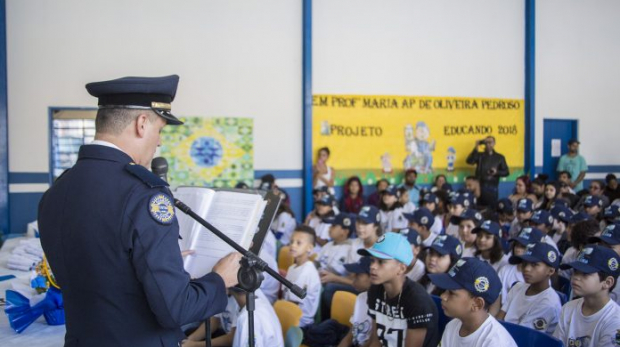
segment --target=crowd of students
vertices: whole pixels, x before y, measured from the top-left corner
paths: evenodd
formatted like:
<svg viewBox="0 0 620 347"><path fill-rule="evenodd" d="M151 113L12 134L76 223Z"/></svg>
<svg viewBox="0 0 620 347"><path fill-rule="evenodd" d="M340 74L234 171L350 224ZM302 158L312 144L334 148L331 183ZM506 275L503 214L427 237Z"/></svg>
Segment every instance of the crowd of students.
<svg viewBox="0 0 620 347"><path fill-rule="evenodd" d="M315 209L297 226L293 213L286 204L282 205L272 225L271 243L289 246L294 262L286 272L287 278L307 291L306 299L299 299L285 289L270 294L271 302L277 297L297 303L303 312L300 324L305 333L304 344L308 346L517 346L513 339L499 321L514 323L555 337L568 346L620 346L620 291L616 283L620 270L620 204L615 176L607 176L608 185L594 180L588 190L574 192L566 183L567 173L562 171L558 182L549 181L543 174L531 181L526 175L517 179L513 194L499 200L497 206L478 206L477 201L480 191L475 178L469 177L464 188L454 191L443 175L437 176L432 187L425 189L405 184L394 186L382 179L377 183L375 192L365 199L360 179L355 176L346 181L343 197L336 199L327 187L315 189ZM340 290L356 293L357 297L350 329L330 319L332 296ZM452 319L442 332L438 323L439 309ZM278 340L273 340L264 346L279 346ZM441 300L441 308L434 303L433 295ZM271 256L275 258L277 246L272 246ZM270 335L268 330L256 336Z"/></svg>

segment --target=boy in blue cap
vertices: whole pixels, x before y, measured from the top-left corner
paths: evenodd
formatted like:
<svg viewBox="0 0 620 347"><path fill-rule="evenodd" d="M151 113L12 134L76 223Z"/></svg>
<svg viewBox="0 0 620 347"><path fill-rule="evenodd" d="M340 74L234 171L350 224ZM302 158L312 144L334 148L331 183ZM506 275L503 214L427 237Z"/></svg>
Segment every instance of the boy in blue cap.
<svg viewBox="0 0 620 347"><path fill-rule="evenodd" d="M381 236L383 232L380 226L380 214L378 208L374 206L363 206L356 218L355 229L356 227L357 238L352 240L351 247L348 258L348 263L356 263L361 257L357 252L358 250L372 247L379 237Z"/></svg>
<svg viewBox="0 0 620 347"><path fill-rule="evenodd" d="M401 192L400 192L398 187L391 185L383 192L379 206L381 218L381 226L384 232L395 231L393 232L398 232L402 229L407 229L407 222L403 215L403 207L399 200Z"/></svg>
<svg viewBox="0 0 620 347"><path fill-rule="evenodd" d="M351 328L347 334L337 347L348 347L352 346L357 347L364 345L370 336L370 329L372 324L372 320L368 314L368 304L367 300L368 296L367 292L371 285L370 278L370 271L371 257L362 257L358 263L345 264L345 268L349 273L354 274L353 286L359 293L356 299L353 314L350 320L351 324Z"/></svg>
<svg viewBox="0 0 620 347"><path fill-rule="evenodd" d="M436 194L430 193L425 193L420 202L422 207L426 208L432 213L436 216L430 230L435 234L441 234L443 231L443 223L442 219L437 217L437 208L439 204L439 199Z"/></svg>
<svg viewBox="0 0 620 347"><path fill-rule="evenodd" d="M610 293L614 288L620 272L619 267L620 259L614 251L606 247L595 245L588 245L583 248L574 262L560 265L562 269L574 269L571 281L573 293L581 298L567 302L562 309L560 320L553 337L559 338L567 346L588 346L605 347L618 346L620 342L619 332L620 328L620 307L610 297Z"/></svg>
<svg viewBox="0 0 620 347"><path fill-rule="evenodd" d="M542 242L529 245L524 255L510 257L511 264L521 264L525 283L521 282L515 284L509 291L507 300L502 306L501 310L497 317L498 319L523 326L552 335L557 325L562 306L559 297L549 282L558 269L560 257L556 249L550 245Z"/></svg>
<svg viewBox="0 0 620 347"><path fill-rule="evenodd" d="M422 247L429 247L437 236L438 235L431 232L431 228L434 223L435 217L432 212L425 208L421 207L412 214L403 214L409 223L409 228L415 229L418 232L422 239Z"/></svg>
<svg viewBox="0 0 620 347"><path fill-rule="evenodd" d="M592 218L598 220L603 209L603 201L600 197L592 195L588 195L585 200L583 204L585 212Z"/></svg>
<svg viewBox="0 0 620 347"><path fill-rule="evenodd" d="M413 255L410 244L404 236L394 233L386 233L369 249L358 250L361 256L372 256L372 261L370 271L371 286L368 292L368 300L369 314L372 319L371 335L368 346L405 347L436 347L439 341L437 309L432 299L419 284L406 278L406 272L413 259Z"/></svg>
<svg viewBox="0 0 620 347"><path fill-rule="evenodd" d="M447 316L455 318L448 323L442 336L440 345L444 347L461 346L473 347L486 346L518 347L513 339L503 326L488 312L488 308L498 299L501 288L501 283L494 269L487 263L475 258L462 258L450 269L448 273L431 275L430 279L436 286L445 290L441 297L443 310Z"/></svg>
<svg viewBox="0 0 620 347"><path fill-rule="evenodd" d="M439 235L433 242L433 244L426 250L425 261L426 272L424 277L419 282L426 290L428 294L439 295L444 291L441 289L436 287L430 280L429 275L441 273L445 273L453 266L454 266L461 257L463 248L459 240L449 235Z"/></svg>
<svg viewBox="0 0 620 347"><path fill-rule="evenodd" d="M482 214L474 209L467 209L462 212L460 216L452 216L450 222L459 226L458 232L457 236L463 245L463 256L466 257L475 255L476 251L476 235L472 232L475 228L479 227L483 220Z"/></svg>
<svg viewBox="0 0 620 347"><path fill-rule="evenodd" d="M454 223L451 218L460 216L465 210L473 207L472 199L470 199L470 192L456 192L452 194L449 206L449 213L448 224L445 229L445 233L452 236L457 237L459 236L459 228L458 223Z"/></svg>
<svg viewBox="0 0 620 347"><path fill-rule="evenodd" d="M329 231L331 224L328 222L337 215L333 206L335 199L329 194L325 194L320 199L315 202L315 211L310 213L305 224L313 228L316 233L316 243L315 252L319 252L322 246L329 241Z"/></svg>
<svg viewBox="0 0 620 347"><path fill-rule="evenodd" d="M533 200L526 198L522 198L517 201L516 212L517 210L517 217L511 226L509 233L511 237L515 237L523 227L527 227L529 221L533 214Z"/></svg>
<svg viewBox="0 0 620 347"><path fill-rule="evenodd" d="M549 235L552 230L554 222L554 218L548 211L544 210L537 210L533 215L529 222L529 226L537 228L544 233L543 242L547 243L553 247L558 250L557 244L553 240Z"/></svg>
<svg viewBox="0 0 620 347"><path fill-rule="evenodd" d="M591 237L587 242L593 243L597 243L603 246L609 247L613 250L620 256L620 223L617 222L613 224L609 224L603 231L600 236ZM616 302L620 304L620 286L616 285L611 294L612 299Z"/></svg>
<svg viewBox="0 0 620 347"><path fill-rule="evenodd" d="M512 202L513 201L508 198L499 199L496 211L498 215L498 222L502 229L502 236L505 240L511 236L509 234L510 228L515 219L515 213L514 206Z"/></svg>
<svg viewBox="0 0 620 347"><path fill-rule="evenodd" d="M424 276L426 268L425 267L424 260L421 260L418 258L422 250L422 239L419 233L413 228L409 228L406 236L411 246L414 257L410 266L407 273L407 277L413 281L416 282Z"/></svg>

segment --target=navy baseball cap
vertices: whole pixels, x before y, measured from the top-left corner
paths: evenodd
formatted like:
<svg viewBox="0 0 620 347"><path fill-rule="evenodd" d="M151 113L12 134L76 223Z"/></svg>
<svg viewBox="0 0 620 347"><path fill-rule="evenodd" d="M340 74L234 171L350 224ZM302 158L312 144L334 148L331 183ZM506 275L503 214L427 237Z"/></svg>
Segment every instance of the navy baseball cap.
<svg viewBox="0 0 620 347"><path fill-rule="evenodd" d="M470 192L460 192L455 194L452 198L450 202L453 205L461 205L466 208L468 208L473 205L473 200L470 196Z"/></svg>
<svg viewBox="0 0 620 347"><path fill-rule="evenodd" d="M455 255L458 259L462 256L463 249L460 241L456 238L450 235L438 235L433 241L431 246L427 247L436 251L442 255Z"/></svg>
<svg viewBox="0 0 620 347"><path fill-rule="evenodd" d="M362 273L368 274L370 273L371 257L369 257L365 256L360 258L360 260L356 263L343 264L347 272L351 273L360 274L364 274Z"/></svg>
<svg viewBox="0 0 620 347"><path fill-rule="evenodd" d="M619 217L620 217L620 206L618 205L611 205L604 209L603 217L607 219L615 219Z"/></svg>
<svg viewBox="0 0 620 347"><path fill-rule="evenodd" d="M620 224L614 223L615 224L610 224L606 226L606 228L602 231L601 235L589 238L587 242L593 243L600 242L604 242L610 245L616 245L620 244Z"/></svg>
<svg viewBox="0 0 620 347"><path fill-rule="evenodd" d="M460 224L461 221L466 220L470 220L474 222L475 226L479 226L482 223L483 219L481 213L476 210L472 209L465 209L460 216L452 216L450 220L451 223L456 225Z"/></svg>
<svg viewBox="0 0 620 347"><path fill-rule="evenodd" d="M486 262L475 258L467 257L459 259L455 265L447 273L435 274L429 274L430 281L441 289L448 290L452 290L465 289L474 296L483 298L487 304L491 305L496 301L499 296L502 286L502 284L494 268Z"/></svg>
<svg viewBox="0 0 620 347"><path fill-rule="evenodd" d="M530 227L526 227L522 229L516 237L510 239L509 241L515 241L524 246L533 243L541 242L544 236L545 236L542 231L536 228Z"/></svg>
<svg viewBox="0 0 620 347"><path fill-rule="evenodd" d="M345 229L348 229L350 234L352 234L355 230L355 217L357 217L353 214L345 213L341 213L337 215L329 218L324 221L328 224L336 225L340 226Z"/></svg>
<svg viewBox="0 0 620 347"><path fill-rule="evenodd" d="M552 203L550 207L552 209L557 206L560 206L568 208L568 201L564 199L560 198L561 199L555 199Z"/></svg>
<svg viewBox="0 0 620 347"><path fill-rule="evenodd" d="M556 205L550 211L552 216L556 219L561 221L565 223L569 223L573 214L571 210L567 207L566 206Z"/></svg>
<svg viewBox="0 0 620 347"><path fill-rule="evenodd" d="M363 206L357 216L357 220L366 224L377 223L381 222L380 221L380 214L378 209L374 206Z"/></svg>
<svg viewBox="0 0 620 347"><path fill-rule="evenodd" d="M383 192L383 194L386 194L396 196L398 197L399 195L398 191L398 187L394 185L389 185Z"/></svg>
<svg viewBox="0 0 620 347"><path fill-rule="evenodd" d="M406 235L409 242L411 244L415 246L419 246L422 244L422 240L420 235L419 234L416 230L412 228L409 228L405 230L407 230L407 234Z"/></svg>
<svg viewBox="0 0 620 347"><path fill-rule="evenodd" d="M497 212L502 213L508 214L512 214L514 211L514 206L511 200L507 198L502 198L504 199L499 200L497 206Z"/></svg>
<svg viewBox="0 0 620 347"><path fill-rule="evenodd" d="M473 229L471 232L475 234L481 231L483 231L496 236L501 237L501 226L496 222L489 220L485 220L481 225Z"/></svg>
<svg viewBox="0 0 620 347"><path fill-rule="evenodd" d="M537 243L528 244L526 252L520 256L511 256L509 260L510 264L516 265L525 262L531 263L535 263L542 262L553 268L558 269L560 262L560 257L558 251L552 246L544 242L537 242Z"/></svg>
<svg viewBox="0 0 620 347"><path fill-rule="evenodd" d="M591 195L587 196L583 204L585 207L589 207L598 206L602 208L603 206L603 202L601 198L597 196L594 196Z"/></svg>
<svg viewBox="0 0 620 347"><path fill-rule="evenodd" d="M438 198L435 194L431 193L427 193L422 197L421 202L428 202L437 204L439 203L439 199Z"/></svg>
<svg viewBox="0 0 620 347"><path fill-rule="evenodd" d="M579 212L572 215L574 216L571 216L570 224L574 224L582 221L589 220L590 218L590 217L585 211L581 211Z"/></svg>
<svg viewBox="0 0 620 347"><path fill-rule="evenodd" d="M329 194L323 195L320 199L315 202L315 204L319 204L332 206L334 201L333 197Z"/></svg>
<svg viewBox="0 0 620 347"><path fill-rule="evenodd" d="M171 114L171 104L175 97L179 79L179 75L172 75L160 77L125 77L117 79L105 81L88 83L85 87L90 95L98 98L99 109L106 109L121 108L151 110L166 120L167 124L172 125L180 125L184 123Z"/></svg>
<svg viewBox="0 0 620 347"><path fill-rule="evenodd" d="M407 238L400 234L392 232L389 232L381 236L371 248L367 249L358 249L357 254L364 256L370 256L381 259L394 259L408 266L410 265L414 258L412 250Z"/></svg>
<svg viewBox="0 0 620 347"><path fill-rule="evenodd" d="M530 219L530 223L535 225L539 225L543 224L547 226L549 226L553 225L553 218L549 212L545 210L537 210Z"/></svg>
<svg viewBox="0 0 620 347"><path fill-rule="evenodd" d="M433 225L435 220L435 216L425 207L422 207L412 213L403 213L403 215L410 223L414 222L422 226L429 228Z"/></svg>
<svg viewBox="0 0 620 347"><path fill-rule="evenodd" d="M620 259L615 251L609 248L603 246L590 244L585 246L579 254L576 261L566 264L561 264L560 269L566 270L571 268L586 274L588 274L600 271L617 278L620 273L619 269Z"/></svg>
<svg viewBox="0 0 620 347"><path fill-rule="evenodd" d="M533 204L532 200L527 198L523 198L518 200L516 210L519 212L531 212L533 209Z"/></svg>

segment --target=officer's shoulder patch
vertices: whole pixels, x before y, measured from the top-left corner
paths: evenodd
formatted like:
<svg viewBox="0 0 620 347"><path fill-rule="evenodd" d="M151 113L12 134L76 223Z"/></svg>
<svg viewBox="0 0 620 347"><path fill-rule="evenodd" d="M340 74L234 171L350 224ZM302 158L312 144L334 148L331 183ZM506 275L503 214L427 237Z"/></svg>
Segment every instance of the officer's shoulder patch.
<svg viewBox="0 0 620 347"><path fill-rule="evenodd" d="M153 219L161 224L168 225L172 223L175 217L175 211L174 206L169 196L163 193L157 193L150 198L148 208L150 214Z"/></svg>
<svg viewBox="0 0 620 347"><path fill-rule="evenodd" d="M144 167L140 165L133 163L126 164L125 168L127 171L139 179L147 185L152 188L161 187L166 187L170 185L167 182L157 176Z"/></svg>

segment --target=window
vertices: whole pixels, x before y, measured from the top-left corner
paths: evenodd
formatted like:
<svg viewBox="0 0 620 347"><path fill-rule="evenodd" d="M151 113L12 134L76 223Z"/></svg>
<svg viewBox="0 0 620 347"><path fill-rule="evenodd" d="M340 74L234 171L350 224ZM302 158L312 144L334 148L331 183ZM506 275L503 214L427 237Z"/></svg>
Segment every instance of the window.
<svg viewBox="0 0 620 347"><path fill-rule="evenodd" d="M92 110L61 110L57 109L52 112L52 159L52 174L54 180L62 174L65 170L70 168L76 163L80 147L93 141L95 133L95 119L96 111Z"/></svg>

